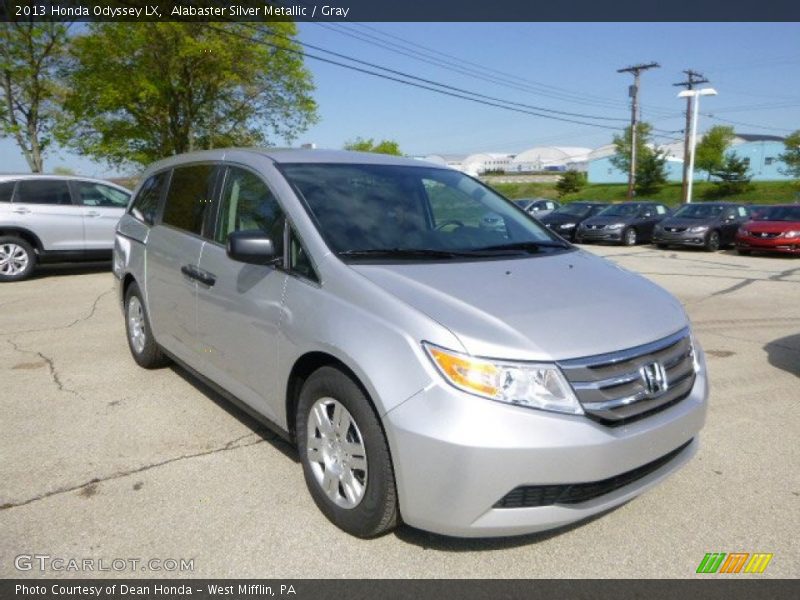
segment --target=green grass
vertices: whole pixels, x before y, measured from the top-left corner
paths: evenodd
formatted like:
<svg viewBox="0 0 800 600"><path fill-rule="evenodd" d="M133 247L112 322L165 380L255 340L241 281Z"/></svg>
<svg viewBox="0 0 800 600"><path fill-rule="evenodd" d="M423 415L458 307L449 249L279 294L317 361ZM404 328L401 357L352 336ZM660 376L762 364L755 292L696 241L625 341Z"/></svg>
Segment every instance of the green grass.
<svg viewBox="0 0 800 600"><path fill-rule="evenodd" d="M627 184L588 184L578 193L568 195L562 199L558 198L554 183L537 183L499 183L492 186L504 195L510 198L541 197L557 199L568 202L577 200L614 201L626 200ZM711 197L716 186L707 182L695 182L693 195L694 201L713 200L721 200L763 204L794 203L800 196L800 185L791 181L779 182L753 182L750 189L743 193L722 198ZM646 199L661 201L669 205L680 205L681 183L672 183L663 187L658 193L647 195Z"/></svg>

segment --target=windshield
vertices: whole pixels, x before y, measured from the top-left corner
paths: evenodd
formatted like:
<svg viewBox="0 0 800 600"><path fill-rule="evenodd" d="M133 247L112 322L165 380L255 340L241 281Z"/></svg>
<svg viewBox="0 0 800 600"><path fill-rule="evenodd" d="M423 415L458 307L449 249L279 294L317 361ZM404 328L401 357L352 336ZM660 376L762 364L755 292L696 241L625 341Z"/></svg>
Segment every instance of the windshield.
<svg viewBox="0 0 800 600"><path fill-rule="evenodd" d="M716 217L721 214L725 207L721 205L713 205L691 204L682 207L672 216L677 217L695 219L708 219L706 218Z"/></svg>
<svg viewBox="0 0 800 600"><path fill-rule="evenodd" d="M635 204L616 204L618 205L613 205L601 211L597 216L606 216L629 217L637 216L640 206Z"/></svg>
<svg viewBox="0 0 800 600"><path fill-rule="evenodd" d="M500 254L525 255L533 252L556 251L571 247L509 202L479 182L456 170L411 166L340 164L284 164L279 167L286 178L305 202L328 246L339 255L350 257L371 255L378 258L391 255L406 260L471 256L483 258Z"/></svg>
<svg viewBox="0 0 800 600"><path fill-rule="evenodd" d="M528 199L518 199L512 201L515 205L523 209L524 209L528 208L530 204L531 206L532 201Z"/></svg>
<svg viewBox="0 0 800 600"><path fill-rule="evenodd" d="M560 215L582 217L588 216L592 209L592 205L573 203L560 207L553 212L554 215Z"/></svg>
<svg viewBox="0 0 800 600"><path fill-rule="evenodd" d="M759 212L757 216L754 217L754 220L763 221L795 221L800 222L800 205L796 206L779 206L771 207Z"/></svg>

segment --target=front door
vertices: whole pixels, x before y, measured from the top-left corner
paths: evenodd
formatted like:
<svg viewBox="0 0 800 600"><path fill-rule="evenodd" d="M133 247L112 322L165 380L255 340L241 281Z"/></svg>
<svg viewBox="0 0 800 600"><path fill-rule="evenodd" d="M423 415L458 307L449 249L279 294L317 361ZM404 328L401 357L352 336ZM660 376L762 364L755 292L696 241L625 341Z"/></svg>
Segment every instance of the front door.
<svg viewBox="0 0 800 600"><path fill-rule="evenodd" d="M287 278L286 272L279 267L248 264L234 261L227 256L225 245L229 234L234 231L255 230L265 233L272 238L278 256L282 256L285 217L275 197L263 179L248 170L231 166L224 177L217 222L212 241L207 242L202 251L199 269L214 278L213 285L198 284L198 337L205 359L204 373L237 397L274 421L277 417L277 391L280 387L275 372L276 361L283 318L282 298Z"/></svg>
<svg viewBox="0 0 800 600"><path fill-rule="evenodd" d="M77 201L82 208L84 232L84 245L86 250L109 250L113 249L115 231L117 223L124 213L129 199L129 194L114 187L91 181L79 181L73 180L71 184Z"/></svg>

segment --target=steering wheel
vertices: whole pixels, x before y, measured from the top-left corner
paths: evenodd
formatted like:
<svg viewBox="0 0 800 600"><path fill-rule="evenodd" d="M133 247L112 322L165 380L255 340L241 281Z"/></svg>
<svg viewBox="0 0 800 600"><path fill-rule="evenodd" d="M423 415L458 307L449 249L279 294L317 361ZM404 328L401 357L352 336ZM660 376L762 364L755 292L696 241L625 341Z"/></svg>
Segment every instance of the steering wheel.
<svg viewBox="0 0 800 600"><path fill-rule="evenodd" d="M454 219L444 221L444 222L438 225L435 229L437 231L441 231L446 227L452 225L456 226L456 228L463 228L466 226L461 221Z"/></svg>

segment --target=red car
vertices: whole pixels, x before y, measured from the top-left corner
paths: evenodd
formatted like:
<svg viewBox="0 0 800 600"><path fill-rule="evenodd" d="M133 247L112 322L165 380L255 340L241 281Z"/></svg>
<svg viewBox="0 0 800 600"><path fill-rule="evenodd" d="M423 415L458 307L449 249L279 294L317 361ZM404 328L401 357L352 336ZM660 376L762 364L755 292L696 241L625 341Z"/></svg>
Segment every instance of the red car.
<svg viewBox="0 0 800 600"><path fill-rule="evenodd" d="M738 230L735 241L738 254L749 254L753 251L775 252L800 255L800 205L775 205L747 222Z"/></svg>

